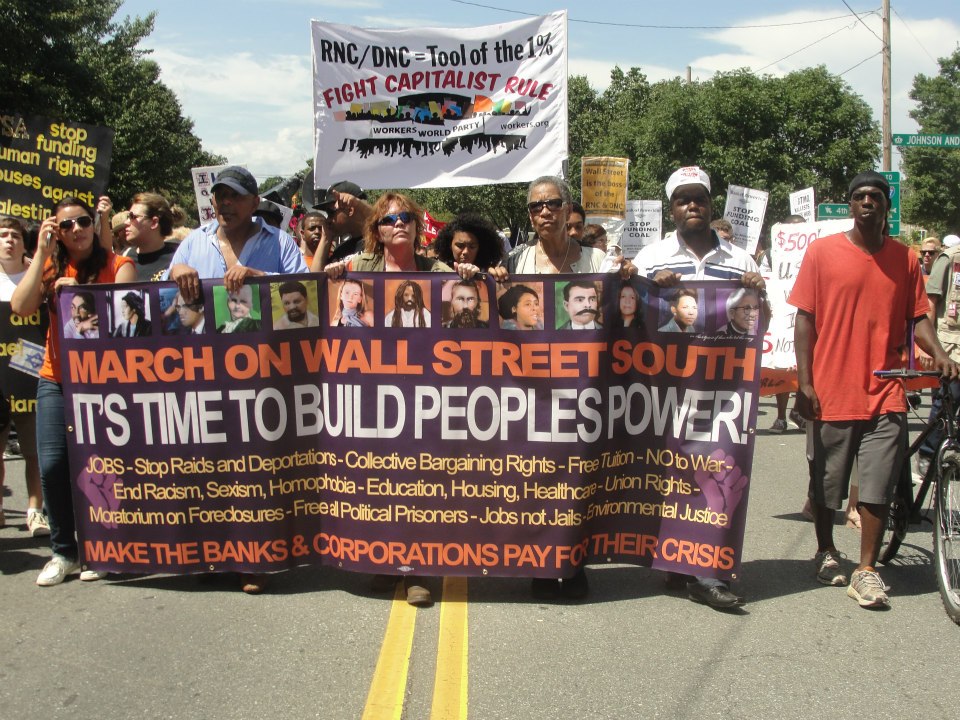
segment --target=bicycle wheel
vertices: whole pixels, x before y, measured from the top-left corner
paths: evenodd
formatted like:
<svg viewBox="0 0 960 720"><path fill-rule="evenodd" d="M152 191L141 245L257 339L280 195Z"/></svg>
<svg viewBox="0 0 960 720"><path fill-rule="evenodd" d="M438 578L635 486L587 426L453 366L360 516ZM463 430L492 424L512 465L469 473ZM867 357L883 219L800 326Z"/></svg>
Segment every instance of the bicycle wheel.
<svg viewBox="0 0 960 720"><path fill-rule="evenodd" d="M945 463L936 488L936 517L934 525L934 553L938 584L944 607L948 615L955 623L960 624L960 458L951 457Z"/></svg>

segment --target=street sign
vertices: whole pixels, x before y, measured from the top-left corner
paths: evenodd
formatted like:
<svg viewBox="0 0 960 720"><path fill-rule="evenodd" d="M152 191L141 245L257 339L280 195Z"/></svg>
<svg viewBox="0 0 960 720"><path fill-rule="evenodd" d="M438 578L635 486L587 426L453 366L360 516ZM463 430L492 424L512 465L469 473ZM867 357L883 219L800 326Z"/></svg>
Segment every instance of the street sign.
<svg viewBox="0 0 960 720"><path fill-rule="evenodd" d="M816 220L821 220L840 219L849 217L849 204L820 203L817 206Z"/></svg>
<svg viewBox="0 0 960 720"><path fill-rule="evenodd" d="M900 147L931 147L960 148L960 135L936 134L893 134L892 139L893 145Z"/></svg>
<svg viewBox="0 0 960 720"><path fill-rule="evenodd" d="M885 171L881 173L890 185L890 209L888 215L888 220L890 228L889 233L892 236L899 236L900 232L900 173L897 171Z"/></svg>

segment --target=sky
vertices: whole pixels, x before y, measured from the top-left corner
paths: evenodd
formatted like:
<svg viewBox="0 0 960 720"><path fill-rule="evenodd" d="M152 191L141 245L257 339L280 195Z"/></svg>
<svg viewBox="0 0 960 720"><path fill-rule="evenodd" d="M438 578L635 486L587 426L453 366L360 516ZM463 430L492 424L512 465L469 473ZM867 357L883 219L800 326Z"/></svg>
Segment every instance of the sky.
<svg viewBox="0 0 960 720"><path fill-rule="evenodd" d="M879 0L827 0L816 2L777 0L740 3L694 0L681 3L616 0L571 1L565 6L540 0L473 2L453 0L329 0L125 0L117 17L156 15L154 32L141 45L161 67L161 79L176 93L205 149L226 156L229 162L246 165L261 181L272 176L288 176L303 168L313 152L310 20L372 28L469 27L495 24L564 9L568 11L568 73L586 76L593 88L604 89L612 67L639 67L651 82L686 75L688 65L695 80L708 80L717 72L743 68L776 76L821 63L844 80L870 105L879 124L881 116L882 29ZM892 96L892 133L915 133L918 125L908 116L915 105L908 95L916 74L937 75L937 59L952 54L960 37L960 4L955 0L891 0Z"/></svg>

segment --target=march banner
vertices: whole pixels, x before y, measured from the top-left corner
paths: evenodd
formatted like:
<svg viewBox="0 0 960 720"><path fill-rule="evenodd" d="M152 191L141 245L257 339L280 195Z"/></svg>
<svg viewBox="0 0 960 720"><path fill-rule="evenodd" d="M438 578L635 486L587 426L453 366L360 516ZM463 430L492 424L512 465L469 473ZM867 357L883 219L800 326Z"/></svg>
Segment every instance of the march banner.
<svg viewBox="0 0 960 720"><path fill-rule="evenodd" d="M96 207L98 197L104 193L109 177L114 133L113 129L45 117L5 111L0 117L0 214L8 215L39 224L64 197L74 196L92 207Z"/></svg>
<svg viewBox="0 0 960 720"><path fill-rule="evenodd" d="M706 576L735 577L739 568L755 437L760 361L760 335L731 331L730 307L743 293L733 282L695 282L666 291L638 277L626 282L615 276L516 276L507 284L465 282L442 274L360 273L335 281L313 275L272 278L233 294L206 280L201 301L188 304L167 284L84 287L94 294L100 337L81 337L60 326L65 400L79 537L90 568L128 572L275 571L308 562L372 573L565 577L586 563L629 563ZM129 293L139 293L148 325L140 335L118 332ZM64 289L60 302L69 304L72 290Z"/></svg>
<svg viewBox="0 0 960 720"><path fill-rule="evenodd" d="M530 181L541 175L561 175L567 154L567 18L565 10L514 22L473 28L411 28L399 30L369 29L312 21L315 131L315 187L323 188L346 177L366 188L415 187L448 187Z"/></svg>

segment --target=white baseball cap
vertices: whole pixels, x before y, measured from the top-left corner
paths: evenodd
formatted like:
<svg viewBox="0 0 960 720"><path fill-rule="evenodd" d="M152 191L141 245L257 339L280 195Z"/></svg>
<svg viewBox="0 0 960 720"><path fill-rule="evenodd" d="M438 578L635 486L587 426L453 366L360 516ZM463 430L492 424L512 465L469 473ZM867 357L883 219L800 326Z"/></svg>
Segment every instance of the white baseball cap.
<svg viewBox="0 0 960 720"><path fill-rule="evenodd" d="M690 184L699 184L705 187L708 193L711 191L710 178L702 169L697 166L689 166L680 168L671 175L667 182L665 187L668 200L672 199L673 192L680 186Z"/></svg>
<svg viewBox="0 0 960 720"><path fill-rule="evenodd" d="M960 237L954 234L951 234L944 237L942 243L945 248L949 248L954 247L960 244Z"/></svg>

